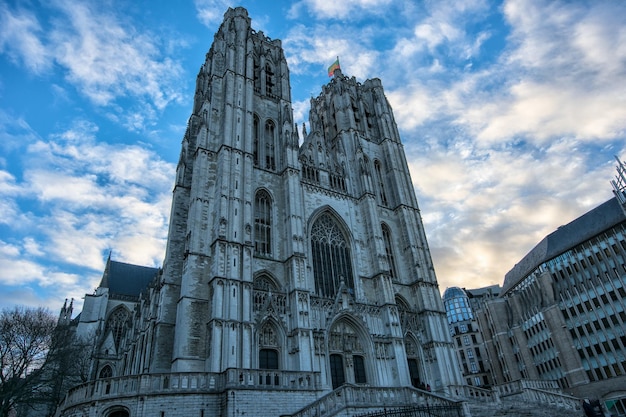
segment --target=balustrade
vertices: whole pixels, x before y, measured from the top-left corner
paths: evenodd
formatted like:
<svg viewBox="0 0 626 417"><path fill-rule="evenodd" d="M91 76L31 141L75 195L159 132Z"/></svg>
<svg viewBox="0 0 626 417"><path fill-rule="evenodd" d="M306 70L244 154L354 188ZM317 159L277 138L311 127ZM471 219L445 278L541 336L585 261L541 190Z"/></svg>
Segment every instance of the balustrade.
<svg viewBox="0 0 626 417"><path fill-rule="evenodd" d="M138 395L165 394L198 393L217 393L229 388L273 389L294 390L312 390L320 388L320 373L312 372L269 370L229 369L222 373L171 373L125 376L100 379L83 384L71 389L66 396L64 408L81 403L111 398L131 397Z"/></svg>

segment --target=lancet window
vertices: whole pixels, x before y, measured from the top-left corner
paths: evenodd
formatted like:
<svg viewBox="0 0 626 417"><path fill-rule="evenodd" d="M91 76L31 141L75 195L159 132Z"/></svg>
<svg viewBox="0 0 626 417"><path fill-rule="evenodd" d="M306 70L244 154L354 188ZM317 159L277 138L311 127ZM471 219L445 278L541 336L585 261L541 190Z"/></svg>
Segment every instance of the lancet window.
<svg viewBox="0 0 626 417"><path fill-rule="evenodd" d="M382 169L380 161L376 160L374 164L378 185L378 190L381 204L385 206L389 206L386 192L386 188L382 172Z"/></svg>
<svg viewBox="0 0 626 417"><path fill-rule="evenodd" d="M260 148L260 131L259 133L260 125L260 121L257 115L254 115L253 122L253 151L254 165L259 166L260 151L259 146Z"/></svg>
<svg viewBox="0 0 626 417"><path fill-rule="evenodd" d="M111 366L109 365L105 365L100 371L98 376L99 376L100 379L109 378L113 376L113 372Z"/></svg>
<svg viewBox="0 0 626 417"><path fill-rule="evenodd" d="M255 222L254 236L255 248L255 253L258 255L268 256L272 254L272 201L270 196L265 190L261 190L256 193L254 210Z"/></svg>
<svg viewBox="0 0 626 417"><path fill-rule="evenodd" d="M265 123L264 136L264 159L264 168L270 170L276 170L275 161L275 144L276 140L275 135L275 131L276 131L274 123L270 120Z"/></svg>
<svg viewBox="0 0 626 417"><path fill-rule="evenodd" d="M339 288L342 280L349 290L353 290L354 286L352 271L350 247L347 240L336 221L329 213L323 213L315 222L312 227L311 234L311 245L316 293L322 297L334 297Z"/></svg>
<svg viewBox="0 0 626 417"><path fill-rule="evenodd" d="M265 73L266 83L265 87L267 95L271 95L275 94L275 83L274 72L272 67L270 63L266 63L265 68Z"/></svg>
<svg viewBox="0 0 626 417"><path fill-rule="evenodd" d="M383 239L385 247L386 256L389 266L389 274L392 279L396 279L397 275L395 261L392 248L391 234L389 229L386 224L382 224L382 229Z"/></svg>

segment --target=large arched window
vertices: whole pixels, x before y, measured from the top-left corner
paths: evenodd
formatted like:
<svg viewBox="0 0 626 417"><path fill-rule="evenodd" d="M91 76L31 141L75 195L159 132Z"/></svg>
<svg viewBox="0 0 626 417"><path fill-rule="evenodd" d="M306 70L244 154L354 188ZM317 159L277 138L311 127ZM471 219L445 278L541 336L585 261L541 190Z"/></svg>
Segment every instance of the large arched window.
<svg viewBox="0 0 626 417"><path fill-rule="evenodd" d="M311 234L311 245L316 293L322 297L334 297L340 285L342 280L348 288L352 290L354 286L351 263L350 249L346 238L339 227L337 223L329 213L323 213L315 222L312 227Z"/></svg>
<svg viewBox="0 0 626 417"><path fill-rule="evenodd" d="M255 252L257 255L268 256L272 254L272 202L268 193L264 190L261 190L256 193L254 210L255 222L254 238L255 246Z"/></svg>
<svg viewBox="0 0 626 417"><path fill-rule="evenodd" d="M129 317L129 313L127 309L121 306L120 306L111 313L107 321L105 334L111 332L116 349L119 349L120 343L123 336L124 335Z"/></svg>
<svg viewBox="0 0 626 417"><path fill-rule="evenodd" d="M385 246L386 257L389 265L389 274L392 279L397 279L397 274L394 255L393 254L391 239L391 234L389 229L386 224L382 224L382 230L383 238Z"/></svg>

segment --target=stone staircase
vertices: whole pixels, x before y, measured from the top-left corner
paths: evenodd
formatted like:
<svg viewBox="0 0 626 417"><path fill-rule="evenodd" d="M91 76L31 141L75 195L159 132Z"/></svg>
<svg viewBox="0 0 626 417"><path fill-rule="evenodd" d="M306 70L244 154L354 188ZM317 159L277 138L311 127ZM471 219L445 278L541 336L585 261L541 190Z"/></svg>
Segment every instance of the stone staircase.
<svg viewBox="0 0 626 417"><path fill-rule="evenodd" d="M472 417L497 417L504 416L527 417L577 417L585 415L581 409L577 410L565 409L551 405L547 405L533 402L517 400L508 398L504 398L498 403L470 402L468 405Z"/></svg>

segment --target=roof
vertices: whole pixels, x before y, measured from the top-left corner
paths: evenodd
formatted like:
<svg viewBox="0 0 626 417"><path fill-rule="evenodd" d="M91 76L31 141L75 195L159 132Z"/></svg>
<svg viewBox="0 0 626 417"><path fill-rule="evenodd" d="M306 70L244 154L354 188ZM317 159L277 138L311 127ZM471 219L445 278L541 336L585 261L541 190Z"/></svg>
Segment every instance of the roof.
<svg viewBox="0 0 626 417"><path fill-rule="evenodd" d="M109 259L99 287L109 288L109 294L121 295L135 297L139 297L142 291L146 289L151 281L154 279L159 271L159 268L155 268L135 265L114 261Z"/></svg>
<svg viewBox="0 0 626 417"><path fill-rule="evenodd" d="M517 264L506 274L501 294L506 293L543 263L584 242L605 231L626 220L626 216L614 197L569 223L560 227L555 231L547 236L538 244Z"/></svg>
<svg viewBox="0 0 626 417"><path fill-rule="evenodd" d="M450 287L445 290L445 291L443 295L443 300L445 301L453 298L462 297L467 297L467 296L466 292L462 289L458 287Z"/></svg>

